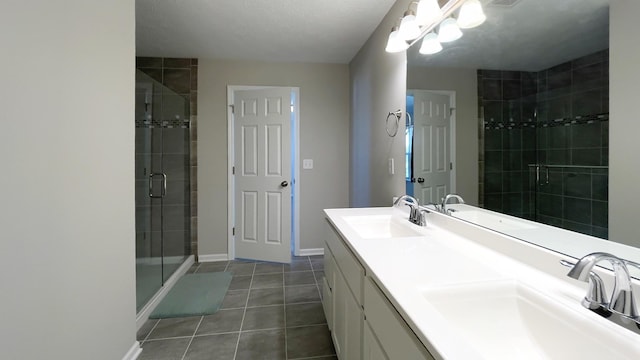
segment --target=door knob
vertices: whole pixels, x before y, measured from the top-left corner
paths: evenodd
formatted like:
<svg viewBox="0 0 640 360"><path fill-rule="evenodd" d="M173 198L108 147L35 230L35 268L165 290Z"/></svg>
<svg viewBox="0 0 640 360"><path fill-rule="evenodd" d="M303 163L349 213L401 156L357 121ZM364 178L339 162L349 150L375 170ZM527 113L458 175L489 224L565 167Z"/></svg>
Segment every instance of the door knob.
<svg viewBox="0 0 640 360"><path fill-rule="evenodd" d="M424 181L424 178L420 177L417 179L418 183L424 183L425 179Z"/></svg>
<svg viewBox="0 0 640 360"><path fill-rule="evenodd" d="M282 181L280 184L281 187L286 187L288 186L288 182L286 181Z"/></svg>

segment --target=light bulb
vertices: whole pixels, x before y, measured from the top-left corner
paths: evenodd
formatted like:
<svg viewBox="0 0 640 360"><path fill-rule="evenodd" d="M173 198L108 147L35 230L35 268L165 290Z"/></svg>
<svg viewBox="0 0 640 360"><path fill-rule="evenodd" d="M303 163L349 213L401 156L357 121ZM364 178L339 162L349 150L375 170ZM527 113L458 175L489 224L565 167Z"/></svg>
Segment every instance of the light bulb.
<svg viewBox="0 0 640 360"><path fill-rule="evenodd" d="M439 27L438 34L438 39L441 43L454 41L458 39L462 36L462 32L458 26L456 20L452 18L448 18L441 22Z"/></svg>
<svg viewBox="0 0 640 360"><path fill-rule="evenodd" d="M426 55L434 54L439 52L442 50L442 46L438 40L437 36L434 32L430 32L423 38L421 46L419 50L420 53Z"/></svg>
<svg viewBox="0 0 640 360"><path fill-rule="evenodd" d="M468 0L461 6L457 21L459 27L465 29L472 28L480 25L487 19L483 11L482 6L479 0Z"/></svg>
<svg viewBox="0 0 640 360"><path fill-rule="evenodd" d="M385 51L391 53L395 53L404 51L408 49L409 45L404 39L400 37L397 26L393 27L388 39L387 45Z"/></svg>
<svg viewBox="0 0 640 360"><path fill-rule="evenodd" d="M417 6L416 20L420 26L424 26L429 25L434 22L440 17L442 16L442 11L439 5L437 0L420 0Z"/></svg>
<svg viewBox="0 0 640 360"><path fill-rule="evenodd" d="M420 36L421 32L414 13L414 12L410 10L405 12L400 24L399 31L400 36L405 40L412 40L417 38Z"/></svg>

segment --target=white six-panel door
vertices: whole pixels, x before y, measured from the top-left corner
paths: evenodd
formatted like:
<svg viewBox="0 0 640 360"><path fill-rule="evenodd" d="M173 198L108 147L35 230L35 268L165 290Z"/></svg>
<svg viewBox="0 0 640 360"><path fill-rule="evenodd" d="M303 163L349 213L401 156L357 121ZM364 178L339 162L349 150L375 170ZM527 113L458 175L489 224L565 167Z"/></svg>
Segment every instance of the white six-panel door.
<svg viewBox="0 0 640 360"><path fill-rule="evenodd" d="M421 204L437 203L451 191L450 166L451 161L450 146L450 133L451 129L450 120L450 101L449 96L425 91L414 90L414 138L413 161L414 176L417 180L414 184L414 196L419 199Z"/></svg>
<svg viewBox="0 0 640 360"><path fill-rule="evenodd" d="M291 109L290 104L291 88L269 88L269 89L234 91L234 109L235 217L235 257L240 258L289 263L291 256L291 151Z"/></svg>

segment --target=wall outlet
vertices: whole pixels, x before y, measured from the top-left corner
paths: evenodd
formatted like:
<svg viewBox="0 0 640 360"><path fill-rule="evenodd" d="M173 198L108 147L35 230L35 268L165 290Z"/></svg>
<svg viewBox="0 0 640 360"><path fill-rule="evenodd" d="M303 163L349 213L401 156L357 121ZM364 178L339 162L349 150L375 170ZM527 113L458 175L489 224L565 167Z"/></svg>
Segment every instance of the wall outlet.
<svg viewBox="0 0 640 360"><path fill-rule="evenodd" d="M313 159L303 159L303 169L313 169Z"/></svg>

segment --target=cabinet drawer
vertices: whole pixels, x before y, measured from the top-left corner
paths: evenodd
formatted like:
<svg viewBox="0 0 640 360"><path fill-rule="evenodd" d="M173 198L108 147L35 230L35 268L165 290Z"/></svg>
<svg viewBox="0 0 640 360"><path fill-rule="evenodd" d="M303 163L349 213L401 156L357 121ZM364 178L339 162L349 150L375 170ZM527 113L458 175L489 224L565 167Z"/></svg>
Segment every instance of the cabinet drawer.
<svg viewBox="0 0 640 360"><path fill-rule="evenodd" d="M337 266L344 276L345 280L358 303L362 306L364 294L363 289L364 269L348 247L345 244L342 238L330 223L328 223L327 230L327 243Z"/></svg>
<svg viewBox="0 0 640 360"><path fill-rule="evenodd" d="M364 285L365 300L366 298L365 315L366 321L370 326L385 353L391 359L416 360L433 360L433 358L413 332L378 287L368 276Z"/></svg>

